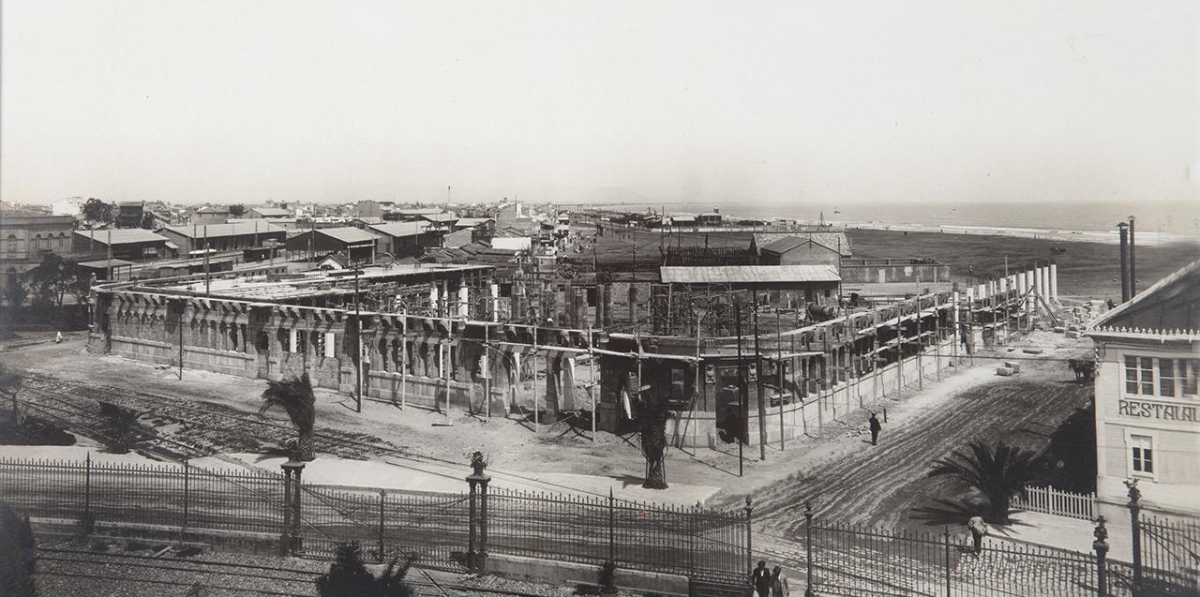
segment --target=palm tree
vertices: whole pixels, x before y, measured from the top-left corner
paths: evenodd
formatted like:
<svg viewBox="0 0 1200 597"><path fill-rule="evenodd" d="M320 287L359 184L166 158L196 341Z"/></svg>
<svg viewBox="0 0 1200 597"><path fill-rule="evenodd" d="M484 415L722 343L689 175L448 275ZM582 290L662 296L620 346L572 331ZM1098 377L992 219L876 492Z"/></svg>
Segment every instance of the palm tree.
<svg viewBox="0 0 1200 597"><path fill-rule="evenodd" d="M137 443L143 431L138 423L138 419L142 413L128 408L104 401L98 401L101 415L105 420L110 435L105 443L110 452L120 454L128 453Z"/></svg>
<svg viewBox="0 0 1200 597"><path fill-rule="evenodd" d="M958 480L981 493L988 503L984 517L986 521L995 524L1008 524L1011 500L1027 484L1043 479L1048 469L1046 456L1042 453L1011 446L1002 441L992 446L979 440L969 444L966 450L955 451L950 456L934 461L929 477L948 476Z"/></svg>
<svg viewBox="0 0 1200 597"><path fill-rule="evenodd" d="M293 426L300 433L295 458L301 461L311 461L315 459L314 438L315 412L315 397L309 376L305 374L291 379L279 381L268 381L268 387L261 393L264 403L258 413L262 415L273 406L279 406L285 410Z"/></svg>
<svg viewBox="0 0 1200 597"><path fill-rule="evenodd" d="M649 393L639 403L637 419L641 449L647 465L647 472L643 487L650 489L668 489L665 471L664 456L667 443L665 427L669 412L667 396Z"/></svg>

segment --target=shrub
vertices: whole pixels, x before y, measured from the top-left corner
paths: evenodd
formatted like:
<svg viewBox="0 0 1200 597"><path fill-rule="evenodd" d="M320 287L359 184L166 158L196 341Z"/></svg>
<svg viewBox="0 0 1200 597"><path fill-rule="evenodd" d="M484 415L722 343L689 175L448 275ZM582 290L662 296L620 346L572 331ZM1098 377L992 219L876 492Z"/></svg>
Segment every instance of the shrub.
<svg viewBox="0 0 1200 597"><path fill-rule="evenodd" d="M362 561L360 545L356 542L338 544L335 562L331 564L329 572L317 578L316 582L319 597L414 597L415 591L404 580L415 558L411 557L401 564L395 557L378 578L368 571Z"/></svg>

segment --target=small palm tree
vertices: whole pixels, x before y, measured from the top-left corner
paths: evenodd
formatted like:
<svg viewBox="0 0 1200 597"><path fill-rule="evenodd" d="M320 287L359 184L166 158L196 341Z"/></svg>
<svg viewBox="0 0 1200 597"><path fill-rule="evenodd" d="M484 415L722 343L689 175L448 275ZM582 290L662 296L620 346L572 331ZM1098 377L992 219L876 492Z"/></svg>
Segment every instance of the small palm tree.
<svg viewBox="0 0 1200 597"><path fill-rule="evenodd" d="M106 445L110 452L121 454L128 453L137 443L143 431L138 423L138 419L143 413L105 401L99 401L101 417L105 420L109 435Z"/></svg>
<svg viewBox="0 0 1200 597"><path fill-rule="evenodd" d="M258 413L262 415L273 406L279 406L285 410L293 426L298 431L299 436L295 458L301 461L311 461L315 459L314 437L315 415L315 397L309 376L306 373L298 377L280 381L268 381L268 386L262 393L263 404Z"/></svg>
<svg viewBox="0 0 1200 597"><path fill-rule="evenodd" d="M19 371L10 370L4 364L0 363L0 391L10 394L18 391L22 384L22 377Z"/></svg>
<svg viewBox="0 0 1200 597"><path fill-rule="evenodd" d="M1002 441L993 445L975 440L964 450L955 451L950 456L935 461L929 477L947 476L957 479L982 494L988 503L984 519L993 524L1005 524L1009 522L1011 499L1028 484L1043 479L1048 471L1047 458L1041 453L1008 445Z"/></svg>
<svg viewBox="0 0 1200 597"><path fill-rule="evenodd" d="M393 558L387 567L379 577L375 577L362 563L361 548L357 542L338 544L334 563L330 567L329 572L316 578L319 597L412 597L416 592L404 580L416 557L412 557L400 564L398 558Z"/></svg>

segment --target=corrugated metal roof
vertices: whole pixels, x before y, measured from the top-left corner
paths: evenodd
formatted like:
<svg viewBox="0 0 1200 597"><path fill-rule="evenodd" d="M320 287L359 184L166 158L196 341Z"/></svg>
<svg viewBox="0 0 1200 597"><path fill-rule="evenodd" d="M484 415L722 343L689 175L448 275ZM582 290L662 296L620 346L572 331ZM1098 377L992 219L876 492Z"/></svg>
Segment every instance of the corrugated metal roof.
<svg viewBox="0 0 1200 597"><path fill-rule="evenodd" d="M426 227L420 223L414 222L393 222L385 224L370 225L369 228L387 236L396 237L400 237L415 236L421 234Z"/></svg>
<svg viewBox="0 0 1200 597"><path fill-rule="evenodd" d="M421 217L430 221L437 222L448 222L458 220L457 216L451 213L436 213L434 214L423 214Z"/></svg>
<svg viewBox="0 0 1200 597"><path fill-rule="evenodd" d="M206 234L210 238L229 236L237 236L270 233L281 233L286 231L263 220L252 220L243 222L220 224L202 224L182 226L170 226L165 229L188 238L204 238Z"/></svg>
<svg viewBox="0 0 1200 597"><path fill-rule="evenodd" d="M706 284L816 282L837 282L841 279L833 265L782 265L780 266L717 266L695 267L671 266L660 268L661 279L663 283Z"/></svg>
<svg viewBox="0 0 1200 597"><path fill-rule="evenodd" d="M256 207L249 210L256 213L264 217L290 217L293 215L291 211L286 209L263 207Z"/></svg>
<svg viewBox="0 0 1200 597"><path fill-rule="evenodd" d="M127 228L125 229L112 229L96 230L89 232L76 231L76 235L93 240L98 243L107 244L111 235L111 241L113 245L123 244L167 242L167 238L148 230L139 228Z"/></svg>
<svg viewBox="0 0 1200 597"><path fill-rule="evenodd" d="M355 243L374 242L377 236L361 229L347 226L348 227L338 227L317 229L316 233L325 235L335 239L341 242L351 244Z"/></svg>
<svg viewBox="0 0 1200 597"><path fill-rule="evenodd" d="M767 246L779 240L790 237L798 237L812 240L817 243L839 252L843 256L848 257L852 255L851 245L844 232L810 232L795 231L791 232L763 233L754 234L754 246L760 251Z"/></svg>
<svg viewBox="0 0 1200 597"><path fill-rule="evenodd" d="M493 220L492 218L461 218L456 222L455 226L466 227L474 227Z"/></svg>

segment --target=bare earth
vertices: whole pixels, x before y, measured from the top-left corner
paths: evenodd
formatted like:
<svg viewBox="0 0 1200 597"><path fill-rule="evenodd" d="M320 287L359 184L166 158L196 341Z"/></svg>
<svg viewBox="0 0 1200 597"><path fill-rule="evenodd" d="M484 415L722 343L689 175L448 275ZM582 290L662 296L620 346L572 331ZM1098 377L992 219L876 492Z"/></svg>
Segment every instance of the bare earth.
<svg viewBox="0 0 1200 597"><path fill-rule="evenodd" d="M889 411L880 446L872 448L866 438L866 412L825 428L824 437L788 441L785 455L773 444L760 463L757 447L746 447L745 478L737 478L737 448L728 444L717 450L671 450L668 455L669 481L722 487L709 506L740 506L745 496L753 496L759 525L768 533L789 536L803 519L802 502L812 498L819 516L847 522L915 526L908 511L955 490L924 478L930 462L975 439L1003 439L1044 446L1051 431L1088 397L1061 361L1040 361L1034 356L1000 349L998 357L1024 356L1021 375L1007 379L993 375L997 360L976 358L938 382L930 375L919 394L914 382L900 401L891 397L874 408ZM318 394L318 452L346 457L412 459L456 477L465 475L469 453L481 449L491 460L491 471L524 479L531 474L568 473L618 478L630 485L638 485L645 466L635 438L599 433L593 443L590 430L579 430L562 423L534 432L531 424L505 419L486 420L454 412L453 426L433 426L447 419L438 413L375 402L365 402L362 415L353 411L353 398L322 390ZM28 371L26 400L51 395L87 410L96 409L93 398L120 401L149 413L141 420L158 424L160 434L219 452L259 452L278 447L292 435L280 413L255 416L265 381L187 370L181 383L176 372L125 359L87 355L82 333L57 346L49 341L1 353L0 360L9 367ZM1039 331L1017 346L1043 346L1043 358L1063 359L1089 352L1086 343ZM378 478L363 478L361 485L377 485Z"/></svg>

